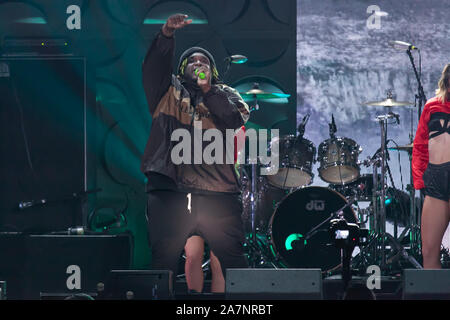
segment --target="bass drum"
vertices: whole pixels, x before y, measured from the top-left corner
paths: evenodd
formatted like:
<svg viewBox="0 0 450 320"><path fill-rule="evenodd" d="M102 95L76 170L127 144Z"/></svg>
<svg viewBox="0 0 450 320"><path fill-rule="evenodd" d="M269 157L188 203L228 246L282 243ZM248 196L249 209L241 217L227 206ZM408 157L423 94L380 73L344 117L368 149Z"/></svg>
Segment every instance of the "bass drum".
<svg viewBox="0 0 450 320"><path fill-rule="evenodd" d="M330 225L329 223L325 223L315 234L305 241L305 239L310 231L328 218L334 212L348 204L346 198L337 192L325 187L319 187L313 186L299 189L287 195L278 205L270 220L269 227L269 232L272 251L282 263L283 266L290 268L319 268L323 271L331 271L340 265L341 261L340 250L334 245L334 241L328 230ZM356 223L357 219L355 214L351 207L344 209L344 216L348 223Z"/></svg>

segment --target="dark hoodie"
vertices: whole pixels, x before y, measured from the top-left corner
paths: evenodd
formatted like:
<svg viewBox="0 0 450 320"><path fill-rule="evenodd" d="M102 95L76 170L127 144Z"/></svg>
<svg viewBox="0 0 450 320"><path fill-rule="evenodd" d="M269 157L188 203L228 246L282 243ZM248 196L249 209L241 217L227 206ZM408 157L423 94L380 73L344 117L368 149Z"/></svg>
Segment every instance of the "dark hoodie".
<svg viewBox="0 0 450 320"><path fill-rule="evenodd" d="M233 164L183 164L175 165L171 158L171 150L179 141L171 141L171 135L174 130L183 128L190 131L193 137L192 119L201 122L203 132L207 129L220 129L223 133L227 129L237 129L246 123L249 117L249 109L236 90L220 83L214 59L208 51L202 48L194 47L187 50L181 55L177 70L177 76L172 74L172 70L175 42L174 37L168 38L159 32L153 42L145 58L143 65L143 84L149 109L152 116L152 125L149 138L143 156L141 168L148 178L147 191L166 189L185 192L206 193L215 192L238 193L240 188ZM214 77L213 76L211 90L204 94L196 84L185 80L182 74L182 64L184 59L196 52L201 52L209 58ZM190 147L194 152L193 142ZM193 152L191 157L192 163L194 159Z"/></svg>

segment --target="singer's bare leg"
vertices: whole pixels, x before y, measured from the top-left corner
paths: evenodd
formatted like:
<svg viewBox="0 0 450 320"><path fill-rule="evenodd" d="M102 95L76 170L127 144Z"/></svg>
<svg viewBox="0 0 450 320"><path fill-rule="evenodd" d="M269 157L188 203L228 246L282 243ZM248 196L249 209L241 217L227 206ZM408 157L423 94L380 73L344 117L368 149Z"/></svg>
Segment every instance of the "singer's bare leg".
<svg viewBox="0 0 450 320"><path fill-rule="evenodd" d="M442 239L450 220L450 201L445 201L428 196L426 196L424 202L422 211L421 226L422 247L423 265L425 269L441 269L440 254Z"/></svg>
<svg viewBox="0 0 450 320"><path fill-rule="evenodd" d="M216 293L224 293L225 291L225 280L223 275L221 266L219 261L212 251L210 251L210 263L212 275L211 292Z"/></svg>
<svg viewBox="0 0 450 320"><path fill-rule="evenodd" d="M189 290L194 290L200 293L203 291L204 279L203 269L202 268L204 252L204 240L198 236L192 236L187 241L185 247L186 262L185 263L185 272L187 285ZM210 264L212 276L211 287L211 292L216 293L221 293L225 292L225 281L219 260L211 250L210 253Z"/></svg>
<svg viewBox="0 0 450 320"><path fill-rule="evenodd" d="M197 236L191 236L187 241L185 247L185 253L186 257L185 266L185 272L187 285L189 290L194 290L200 293L203 291L204 276L202 268L204 252L204 241L201 237Z"/></svg>

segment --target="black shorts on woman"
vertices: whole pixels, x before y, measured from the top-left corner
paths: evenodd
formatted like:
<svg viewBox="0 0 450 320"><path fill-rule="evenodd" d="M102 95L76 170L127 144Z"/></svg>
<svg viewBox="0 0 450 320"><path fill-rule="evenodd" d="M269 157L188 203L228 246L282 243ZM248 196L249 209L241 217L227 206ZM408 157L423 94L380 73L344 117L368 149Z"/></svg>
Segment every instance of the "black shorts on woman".
<svg viewBox="0 0 450 320"><path fill-rule="evenodd" d="M424 185L425 183L424 193L425 195L445 201L449 201L450 197L450 161L442 164L433 164L429 163L423 175Z"/></svg>

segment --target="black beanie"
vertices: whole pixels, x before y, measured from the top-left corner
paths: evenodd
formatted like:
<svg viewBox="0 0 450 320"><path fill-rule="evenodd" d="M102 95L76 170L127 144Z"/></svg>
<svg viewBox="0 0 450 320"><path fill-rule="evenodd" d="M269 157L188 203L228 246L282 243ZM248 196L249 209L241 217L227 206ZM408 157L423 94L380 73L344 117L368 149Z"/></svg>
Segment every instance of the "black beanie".
<svg viewBox="0 0 450 320"><path fill-rule="evenodd" d="M184 71L180 69L185 68L185 64L183 67L183 61L193 54L198 52L203 54L209 58L212 75L212 82L215 83L219 82L218 71L213 57L210 52L203 48L199 47L191 47L182 53L180 57L178 65L177 70L178 75L183 75Z"/></svg>

